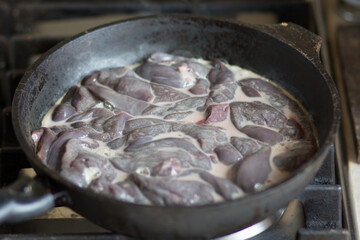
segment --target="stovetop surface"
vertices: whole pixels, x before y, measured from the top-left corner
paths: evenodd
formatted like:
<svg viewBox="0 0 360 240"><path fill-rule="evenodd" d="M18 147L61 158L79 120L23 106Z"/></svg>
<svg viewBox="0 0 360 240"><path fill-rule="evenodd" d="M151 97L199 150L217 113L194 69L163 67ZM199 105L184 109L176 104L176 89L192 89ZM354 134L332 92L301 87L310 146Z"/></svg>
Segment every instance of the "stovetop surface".
<svg viewBox="0 0 360 240"><path fill-rule="evenodd" d="M60 41L83 30L105 23L136 15L142 15L158 13L192 13L206 15L226 17L252 23L268 23L293 22L317 33L316 20L311 4L307 1L206 1L156 2L152 1L126 2L109 1L89 3L85 1L23 1L0 1L0 106L2 110L0 116L0 187L5 187L15 180L20 173L29 171L30 166L15 137L11 122L11 102L14 91L26 68L39 56ZM337 176L336 163L336 147L332 146L323 166L311 182L304 190L288 207L278 222L270 227L265 232L250 238L254 240L271 239L350 239L349 229L343 215L342 189ZM67 208L58 207L41 217L17 224L0 226L0 238L13 239L83 239L129 239L112 233L93 224ZM229 235L221 240L242 239L239 235Z"/></svg>

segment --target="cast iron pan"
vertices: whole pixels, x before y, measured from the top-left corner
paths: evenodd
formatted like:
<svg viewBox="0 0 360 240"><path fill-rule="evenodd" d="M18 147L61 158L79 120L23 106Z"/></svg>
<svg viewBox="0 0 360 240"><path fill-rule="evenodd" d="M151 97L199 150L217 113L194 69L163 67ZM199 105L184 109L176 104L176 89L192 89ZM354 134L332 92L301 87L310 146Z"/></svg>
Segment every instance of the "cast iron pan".
<svg viewBox="0 0 360 240"><path fill-rule="evenodd" d="M267 25L252 25L211 18L183 15L162 15L122 21L81 34L56 46L40 58L25 74L16 91L13 104L13 122L16 133L22 147L34 168L43 179L41 183L37 180L19 182L0 196L3 206L0 211L0 219L4 222L14 222L23 220L45 211L54 206L56 200L68 205L75 211L97 224L111 230L128 236L151 239L161 239L210 238L225 235L236 231L273 214L298 195L316 173L323 161L338 129L340 114L339 100L335 86L323 68L319 59L320 40L317 36L302 28L293 24ZM252 194L240 199L223 203L192 207L171 207L145 206L123 202L78 187L64 179L56 172L46 167L35 154L33 142L30 135L31 131L39 128L43 117L52 105L72 86L76 84L85 76L96 70L132 64L144 60L152 53L161 51L191 57L208 59L219 58L261 74L283 86L298 99L311 114L318 132L320 148L292 177L274 187L261 192Z"/></svg>

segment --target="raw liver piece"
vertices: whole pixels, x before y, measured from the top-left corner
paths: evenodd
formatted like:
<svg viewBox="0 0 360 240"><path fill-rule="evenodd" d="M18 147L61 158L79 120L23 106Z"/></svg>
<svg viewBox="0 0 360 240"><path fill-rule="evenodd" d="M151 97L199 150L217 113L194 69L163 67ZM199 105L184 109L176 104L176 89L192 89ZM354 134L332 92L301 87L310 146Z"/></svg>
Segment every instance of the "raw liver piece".
<svg viewBox="0 0 360 240"><path fill-rule="evenodd" d="M219 84L228 82L234 80L234 76L232 72L227 68L225 66L219 59L214 59L213 62L213 66L214 66L210 71L208 76L209 80L212 84Z"/></svg>
<svg viewBox="0 0 360 240"><path fill-rule="evenodd" d="M156 125L167 122L165 121L160 119L154 118L134 118L127 121L126 120L125 126L123 132L123 134L127 134L136 129L137 129L149 126Z"/></svg>
<svg viewBox="0 0 360 240"><path fill-rule="evenodd" d="M282 171L290 171L290 172L294 171L300 167L302 165L307 162L314 153L316 149L313 144L309 143L308 144L304 143L294 147L286 152L280 154L275 156L273 160L274 163L277 168Z"/></svg>
<svg viewBox="0 0 360 240"><path fill-rule="evenodd" d="M113 106L118 109L126 112L132 115L136 116L141 114L143 110L152 105L148 103L147 102L136 99L126 95L120 94L111 89L97 84L93 84L86 87L90 90L90 92L100 99L109 103Z"/></svg>
<svg viewBox="0 0 360 240"><path fill-rule="evenodd" d="M61 159L60 174L64 177L73 182L77 185L81 187L87 187L95 181L101 180L103 182L111 182L115 179L116 175L116 171L114 167L110 164L109 160L104 157L100 155L89 152L88 150L98 146L96 146L96 142L92 143L83 141L78 139L71 139L65 143L62 150Z"/></svg>
<svg viewBox="0 0 360 240"><path fill-rule="evenodd" d="M227 144L217 146L215 149L215 152L218 157L219 161L220 161L226 165L230 165L235 163L241 160L243 157L237 149L232 146L232 145L227 143Z"/></svg>
<svg viewBox="0 0 360 240"><path fill-rule="evenodd" d="M143 111L142 115L151 115L164 116L175 113L187 111L192 109L195 108L204 106L205 102L206 102L207 98L206 96L202 97L194 97L188 98L178 101L174 103L171 103L159 106L151 106Z"/></svg>
<svg viewBox="0 0 360 240"><path fill-rule="evenodd" d="M197 77L197 79L206 79L207 76L211 69L212 68L208 66L195 61L191 59L188 59L185 61L188 66Z"/></svg>
<svg viewBox="0 0 360 240"><path fill-rule="evenodd" d="M61 104L57 106L54 110L52 114L52 120L55 121L61 121L70 117L76 113L76 111L74 107L69 103L61 103Z"/></svg>
<svg viewBox="0 0 360 240"><path fill-rule="evenodd" d="M186 87L180 74L176 69L176 67L168 66L157 63L151 62L152 61L147 61L144 63L135 70L136 73L143 78L148 80L152 82L166 85L178 88Z"/></svg>
<svg viewBox="0 0 360 240"><path fill-rule="evenodd" d="M206 116L205 124L213 122L220 122L226 120L226 119L228 115L229 105L227 104L220 104L216 105L211 105L207 107L206 112L207 118Z"/></svg>
<svg viewBox="0 0 360 240"><path fill-rule="evenodd" d="M136 74L131 70L129 70L129 72L125 76L120 79L119 78L119 83L115 89L118 93L124 94L143 101L149 102L153 100L154 96L151 89L151 84L138 78Z"/></svg>
<svg viewBox="0 0 360 240"><path fill-rule="evenodd" d="M297 117L292 120L296 121L297 126L294 125L294 123L287 123L287 126L280 132L285 136L289 137L291 139L302 139L307 140L315 142L315 138L313 134L312 124L309 119L296 101L286 95L281 89L270 83L266 81L260 79L254 78L250 78L239 81L238 85L244 86L248 86L254 88L265 96L267 95L268 100L270 104L280 112L284 112L284 107L287 106ZM292 121L290 116L289 120Z"/></svg>
<svg viewBox="0 0 360 240"><path fill-rule="evenodd" d="M182 112L172 113L165 116L164 117L165 120L181 120L187 117L193 113L192 111L188 111L186 112Z"/></svg>
<svg viewBox="0 0 360 240"><path fill-rule="evenodd" d="M212 197L213 190L210 186L204 183L197 181L190 181L167 178L162 179L150 178L138 174L134 174L131 176L133 181L137 184L145 196L152 201L155 205L162 206L179 206L177 205L186 206L201 205L210 203L214 202L213 195Z"/></svg>
<svg viewBox="0 0 360 240"><path fill-rule="evenodd" d="M214 103L219 103L227 101L233 99L236 90L238 85L235 80L233 73L228 69L224 65L219 59L214 59L213 64L214 66L209 73L208 77L211 84L209 98L206 105L210 105Z"/></svg>
<svg viewBox="0 0 360 240"><path fill-rule="evenodd" d="M302 139L305 137L305 133L301 126L295 119L291 118L289 118L284 128L283 128L279 131L283 136L288 137L293 140L297 140Z"/></svg>
<svg viewBox="0 0 360 240"><path fill-rule="evenodd" d="M125 180L125 181L114 184L113 184L106 182L101 181L97 181L92 184L91 184L90 188L98 192L106 193L113 196L117 199L127 202L135 203L140 204L150 205L151 203L144 195L139 188L135 183L129 180Z"/></svg>
<svg viewBox="0 0 360 240"><path fill-rule="evenodd" d="M271 148L266 148L246 157L241 161L236 164L232 167L233 181L246 192L252 192L256 191L256 184L263 184L267 178L270 172L271 172L270 161Z"/></svg>
<svg viewBox="0 0 360 240"><path fill-rule="evenodd" d="M55 108L53 113L52 116L52 120L55 121L60 121L68 118L73 115L77 112L81 112L86 110L93 106L97 103L97 100L88 92L86 88L83 87L73 86L67 93L64 97L59 105Z"/></svg>
<svg viewBox="0 0 360 240"><path fill-rule="evenodd" d="M92 128L99 132L108 132L111 137L114 138L117 132L122 131L124 127L125 121L131 118L131 116L130 116L124 112L120 111L113 112L109 110L105 109L102 110L97 112L99 113L95 113L91 116L93 118L88 121L85 120L84 122L77 122L70 124L75 128L79 128L87 126ZM85 117L91 117L89 116L85 115ZM116 128L121 128L117 130ZM118 127L116 126L119 125Z"/></svg>
<svg viewBox="0 0 360 240"><path fill-rule="evenodd" d="M73 99L73 98L77 92L78 90L78 86L74 86L70 88L63 98L61 102L62 103L70 103Z"/></svg>
<svg viewBox="0 0 360 240"><path fill-rule="evenodd" d="M261 97L260 93L256 90L253 88L249 86L244 85L242 86L241 87L241 88L245 95L249 97Z"/></svg>
<svg viewBox="0 0 360 240"><path fill-rule="evenodd" d="M122 136L124 137L117 138L107 143L107 145L110 149L115 150L120 148L125 145L126 141L126 136Z"/></svg>
<svg viewBox="0 0 360 240"><path fill-rule="evenodd" d="M196 95L200 95L207 94L210 84L208 80L204 79L197 79L197 81L195 85L191 88L188 90L192 93Z"/></svg>
<svg viewBox="0 0 360 240"><path fill-rule="evenodd" d="M172 54L162 53L158 52L151 55L150 60L151 61L157 63L161 63L161 64L170 66L171 65L177 65L186 64L189 70L191 68L191 72L200 78L205 78L208 74L210 70L210 67L193 60L193 59L180 56L170 55Z"/></svg>
<svg viewBox="0 0 360 240"><path fill-rule="evenodd" d="M249 121L254 124L259 125L266 126L277 129L280 129L284 127L287 120L286 116L278 110L266 104L256 101L254 102L232 102L230 105L230 111L231 119L233 123L237 129L241 130L241 128L248 124L244 122Z"/></svg>
<svg viewBox="0 0 360 240"><path fill-rule="evenodd" d="M213 153L214 149L219 145L224 144L227 140L227 136L220 128L206 125L202 124L174 124L173 128L171 129L174 131L179 131L184 133L196 139L200 145L201 149L206 153Z"/></svg>
<svg viewBox="0 0 360 240"><path fill-rule="evenodd" d="M260 93L266 93L263 95L268 95L269 99L268 100L270 104L274 107L278 108L280 110L288 103L290 99L278 88L274 85L266 81L256 78L247 78L249 79L244 79L238 82L239 85L243 87L249 87L259 92Z"/></svg>
<svg viewBox="0 0 360 240"><path fill-rule="evenodd" d="M67 169L71 167L73 162L77 157L80 153L85 153L91 149L96 149L100 145L96 142L91 142L78 139L69 139L63 146L63 148L60 155L61 155L61 170Z"/></svg>
<svg viewBox="0 0 360 240"><path fill-rule="evenodd" d="M78 89L78 87L73 85L65 95L61 102L54 110L52 114L52 120L55 121L61 121L71 116L76 113L76 109L71 105L71 102L74 96Z"/></svg>
<svg viewBox="0 0 360 240"><path fill-rule="evenodd" d="M265 144L263 144L253 139L249 138L243 138L235 137L231 137L231 139L230 140L232 145L240 152L243 157L246 157L262 149L267 147L267 145Z"/></svg>
<svg viewBox="0 0 360 240"><path fill-rule="evenodd" d="M238 198L243 194L242 192L234 183L227 179L223 178L217 177L208 172L202 171L199 175L201 178L212 186L216 192L226 200L232 200Z"/></svg>
<svg viewBox="0 0 360 240"><path fill-rule="evenodd" d="M121 67L117 68L113 68L107 69L100 71L95 72L96 78L95 76L96 81L102 84L114 89L118 87L119 81L122 77L126 76L130 69L126 67ZM92 84L90 83L95 81L83 80L83 84L85 85ZM91 78L91 74L89 77Z"/></svg>
<svg viewBox="0 0 360 240"><path fill-rule="evenodd" d="M81 187L86 187L90 184L95 180L101 177L105 180L110 182L115 179L116 175L115 168L110 164L109 160L99 155L88 152L78 152L75 158L70 164L65 164L69 167L62 167L61 171L61 175L66 178L72 181L76 184ZM66 148L71 148L73 147L68 145L70 144L66 144ZM65 148L65 152L67 151Z"/></svg>
<svg viewBox="0 0 360 240"><path fill-rule="evenodd" d="M131 118L129 115L124 112L119 114L118 114L106 120L103 125L103 130L110 135L111 139L113 139L122 135L123 130L125 126L125 122Z"/></svg>
<svg viewBox="0 0 360 240"><path fill-rule="evenodd" d="M86 137L89 134L78 130L70 130L68 131L62 132L58 134L58 136L53 142L50 148L49 147L47 158L45 159L48 166L53 169L58 170L59 170L60 164L60 153L64 145L67 141L71 139L82 138Z"/></svg>
<svg viewBox="0 0 360 240"><path fill-rule="evenodd" d="M100 132L96 130L90 126L85 126L75 129L78 130L82 132L87 133L87 136L91 139L92 139L104 142L108 142L112 140L112 139L111 135L107 132Z"/></svg>
<svg viewBox="0 0 360 240"><path fill-rule="evenodd" d="M151 175L154 176L176 176L180 174L182 172L181 163L178 159L172 158L165 160L158 165L153 168L152 171Z"/></svg>
<svg viewBox="0 0 360 240"><path fill-rule="evenodd" d="M169 112L170 113L182 111L186 111L190 109L199 107L204 105L206 100L206 97L191 97L193 98L189 98L181 100L175 103L173 107L172 107L168 110Z"/></svg>
<svg viewBox="0 0 360 240"><path fill-rule="evenodd" d="M85 111L94 106L98 103L98 101L85 87L81 86L77 89L77 90L73 97L71 101L71 105L75 108L77 112L81 112Z"/></svg>
<svg viewBox="0 0 360 240"><path fill-rule="evenodd" d="M272 146L282 141L284 136L279 133L270 129L258 126L248 125L244 127L239 130L244 133L250 137L263 142L267 143L271 146Z"/></svg>
<svg viewBox="0 0 360 240"><path fill-rule="evenodd" d="M148 126L136 129L127 134L127 141L131 144L136 143L134 142L140 143L145 141L145 142L150 140L154 137L160 134L172 132L173 123L165 123L167 122L159 124Z"/></svg>
<svg viewBox="0 0 360 240"><path fill-rule="evenodd" d="M173 148L176 149L182 149L186 151L192 155L195 160L190 162L191 167L200 168L206 170L211 170L211 161L209 157L198 149L189 141L183 138L162 138L162 139L140 144L130 145L123 150L126 152L142 152L150 149L154 151L157 150Z"/></svg>
<svg viewBox="0 0 360 240"><path fill-rule="evenodd" d="M127 95L140 100L148 102L152 101L154 97L152 92L150 83L141 79L141 78L136 75L134 71L126 67L120 67L122 68L117 68L106 70L100 71L96 81L111 88L117 92L121 94Z"/></svg>
<svg viewBox="0 0 360 240"><path fill-rule="evenodd" d="M143 143L149 141L154 137L160 134L174 132L181 132L196 139L199 143L202 150L206 153L213 153L214 149L219 145L224 144L227 140L227 136L221 129L217 127L200 124L186 124L166 123L154 125L136 129L132 131L128 134L128 142L131 143L138 142Z"/></svg>
<svg viewBox="0 0 360 240"><path fill-rule="evenodd" d="M88 122L88 124L83 126L88 126L93 128L94 129L99 132L103 132L104 130L104 126L103 126L105 122L109 119L113 117L113 116L107 116L101 117L101 116L90 120L90 122L88 121L83 122L82 123L86 123ZM75 127L76 124L78 124L78 127L81 127L81 124L80 125L81 122L75 122L75 123L71 125ZM117 115L113 115L115 116Z"/></svg>
<svg viewBox="0 0 360 240"><path fill-rule="evenodd" d="M176 90L168 86L157 84L152 83L151 86L154 93L156 97L155 98L153 102L154 103L168 102L172 102L190 97L189 95L182 92Z"/></svg>
<svg viewBox="0 0 360 240"><path fill-rule="evenodd" d="M130 152L121 154L117 157L111 158L110 160L114 167L125 172L131 174L140 171L148 171L148 175L155 174L158 170L158 165L168 160L173 159L181 163L181 168L190 168L196 160L193 156L186 151L179 149L174 150L168 149L160 149L147 149L141 152Z"/></svg>
<svg viewBox="0 0 360 240"><path fill-rule="evenodd" d="M34 140L36 147L36 153L39 157L41 160L46 161L46 158L49 151L50 147L55 139L56 139L56 135L49 129L44 127L42 128L41 128L32 132L32 139Z"/></svg>
<svg viewBox="0 0 360 240"><path fill-rule="evenodd" d="M302 110L294 101L290 101L289 104L289 108L293 111L295 116L290 116L288 121L284 129L280 132L286 136L290 137L290 139L296 139L294 140L301 139L307 141L313 142L314 145L316 145L316 138L315 138L313 126L311 122L308 117L304 114ZM291 130L290 132L288 131Z"/></svg>
<svg viewBox="0 0 360 240"><path fill-rule="evenodd" d="M138 75L152 82L161 84L177 88L181 88L190 87L194 85L197 77L207 76L205 75L208 71L208 68L187 58L175 56L169 54L159 53L155 53L144 63L137 68L135 70Z"/></svg>
<svg viewBox="0 0 360 240"><path fill-rule="evenodd" d="M118 80L123 77L128 73L129 69L130 68L124 67L120 67L118 68L114 68L106 69L99 71L97 71L85 77L82 81L82 85L86 86L89 85L95 84L98 82L104 85L106 85L112 88L116 87L119 81Z"/></svg>
<svg viewBox="0 0 360 240"><path fill-rule="evenodd" d="M72 123L70 122L82 121L95 118L108 118L114 115L114 112L111 111L103 108L93 108L89 110L78 114L73 116L66 121Z"/></svg>
<svg viewBox="0 0 360 240"><path fill-rule="evenodd" d="M105 142L111 141L116 138L122 135L123 130L126 120L130 118L130 116L123 112L116 115L107 115L100 117L95 118L90 121L78 121L71 124L71 126L81 132L88 133L88 138L94 139ZM89 116L85 116L86 118Z"/></svg>
<svg viewBox="0 0 360 240"><path fill-rule="evenodd" d="M316 141L313 133L312 125L309 119L296 101L286 95L281 89L270 83L266 81L259 79L254 78L250 78L239 81L239 85L252 87L261 93L266 93L263 95L268 95L268 100L271 105L283 113L286 105L290 111L291 110L296 117L297 117L293 119L297 122L298 126L288 126L281 132L286 136L290 137L292 139L296 139L301 138L301 131L297 128L300 127L303 131L304 136L302 137L306 140Z"/></svg>

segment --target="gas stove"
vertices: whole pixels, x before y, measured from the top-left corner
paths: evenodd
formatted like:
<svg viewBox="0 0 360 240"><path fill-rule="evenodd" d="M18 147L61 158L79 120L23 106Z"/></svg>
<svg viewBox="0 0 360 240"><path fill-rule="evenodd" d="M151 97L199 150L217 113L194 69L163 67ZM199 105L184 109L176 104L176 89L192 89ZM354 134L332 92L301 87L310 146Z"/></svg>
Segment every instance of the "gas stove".
<svg viewBox="0 0 360 240"><path fill-rule="evenodd" d="M316 1L202 1L198 0L170 1L98 1L90 3L86 1L0 1L0 105L1 109L0 122L0 185L5 188L21 175L35 175L17 141L12 128L11 117L11 102L14 91L26 68L43 53L62 40L82 31L99 25L134 16L163 13L188 13L224 17L238 20L244 22L264 24L269 23L292 22L302 26L324 37L327 32L322 1ZM356 233L352 210L351 197L348 190L348 179L344 169L347 157L347 143L344 139L343 128L331 149L321 169L304 191L285 208L280 210L277 214L253 226L233 234L219 238L219 240L230 240L249 239L253 240L276 239L282 240L333 239L355 239ZM126 239L130 238L112 233L94 224L66 207L57 207L44 215L22 223L0 226L0 238L13 239ZM330 48L325 42L322 51L322 60L328 71L333 73L330 55Z"/></svg>

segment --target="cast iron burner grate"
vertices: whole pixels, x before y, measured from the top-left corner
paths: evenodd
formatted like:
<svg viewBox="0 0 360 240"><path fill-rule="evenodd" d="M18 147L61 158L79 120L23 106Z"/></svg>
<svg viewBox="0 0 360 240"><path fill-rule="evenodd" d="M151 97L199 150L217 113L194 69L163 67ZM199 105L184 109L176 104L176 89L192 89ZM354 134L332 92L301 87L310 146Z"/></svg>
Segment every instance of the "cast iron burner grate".
<svg viewBox="0 0 360 240"><path fill-rule="evenodd" d="M26 68L41 54L68 36L63 36L69 34L73 35L71 31L64 31L64 26L81 25L79 31L89 28L91 24L97 25L104 21L114 20L129 16L159 13L192 13L228 17L250 22L254 20L258 23L294 22L308 29L316 32L314 16L311 10L311 4L307 1L211 1L189 0L180 2L174 1L149 1L129 2L107 1L90 3L79 0L70 2L62 1L28 1L24 2L9 0L0 2L0 163L0 184L2 188L13 182L21 171L30 167L25 155L19 146L13 131L11 120L11 102L14 91ZM265 220L266 230L249 239L253 240L276 239L280 240L295 239L299 240L316 239L350 239L350 235L343 217L343 210L342 190L336 178L335 147L332 147L322 167L316 176L305 189L302 194L292 201L282 215L274 216L274 224ZM23 223L0 226L0 238L13 239L60 239L65 240L100 239L111 240L120 239L125 240L130 238L113 234L95 225L73 213L64 216L36 218ZM238 240L243 238L238 233L218 239L222 240ZM52 27L59 27L58 31L53 31Z"/></svg>

